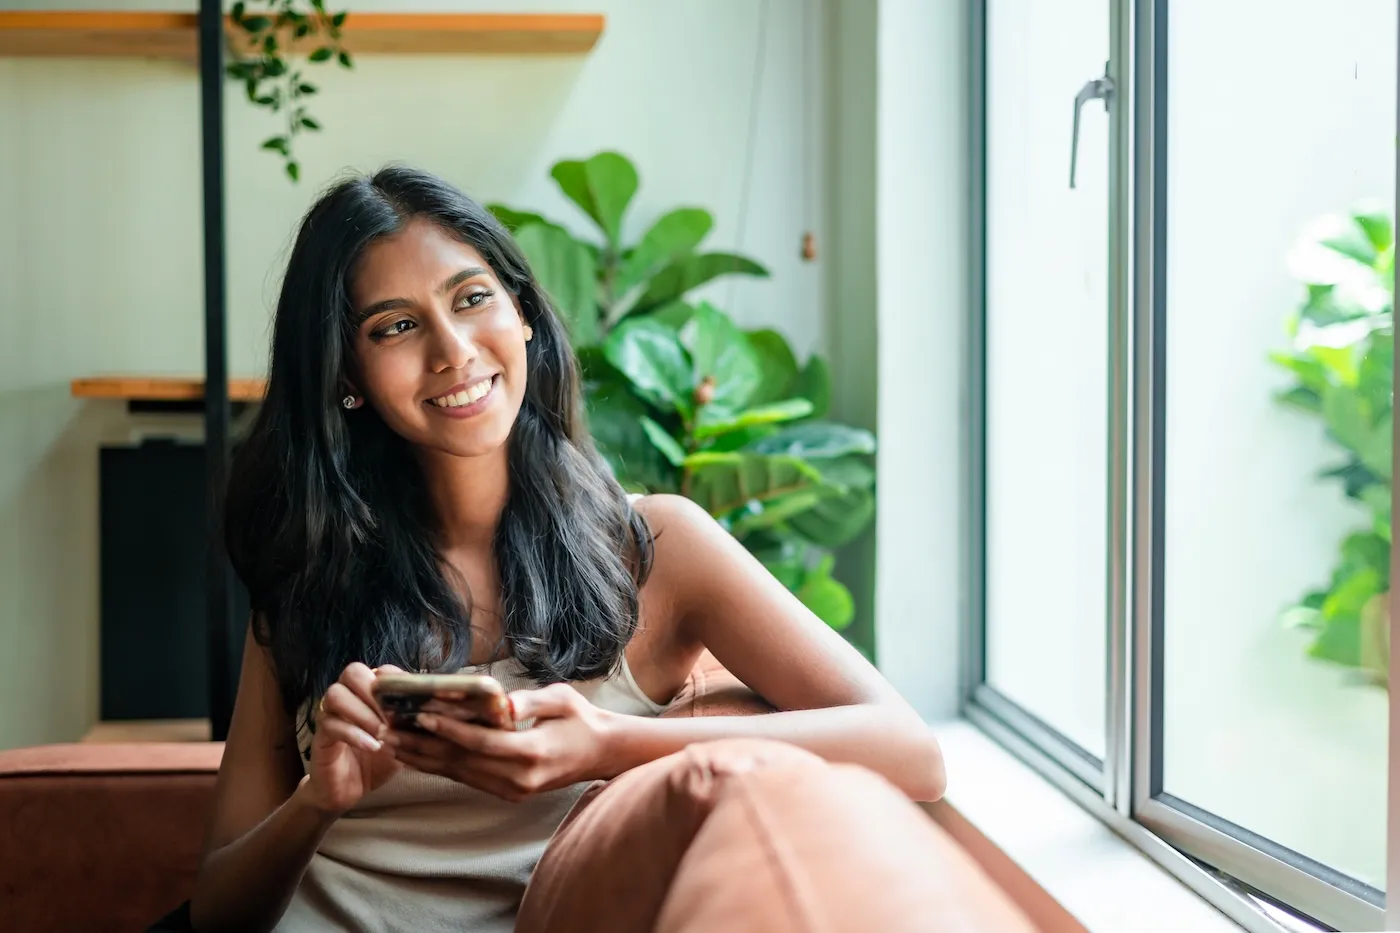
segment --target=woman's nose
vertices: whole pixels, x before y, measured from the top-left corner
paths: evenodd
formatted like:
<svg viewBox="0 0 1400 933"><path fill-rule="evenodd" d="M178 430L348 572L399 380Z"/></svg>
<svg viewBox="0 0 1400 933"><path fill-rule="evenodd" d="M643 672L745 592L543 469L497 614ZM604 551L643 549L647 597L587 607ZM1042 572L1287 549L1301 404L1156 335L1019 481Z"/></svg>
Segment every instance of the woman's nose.
<svg viewBox="0 0 1400 933"><path fill-rule="evenodd" d="M431 369L435 372L467 368L478 355L478 350L467 328L457 326L455 321L444 321L435 325L433 329Z"/></svg>

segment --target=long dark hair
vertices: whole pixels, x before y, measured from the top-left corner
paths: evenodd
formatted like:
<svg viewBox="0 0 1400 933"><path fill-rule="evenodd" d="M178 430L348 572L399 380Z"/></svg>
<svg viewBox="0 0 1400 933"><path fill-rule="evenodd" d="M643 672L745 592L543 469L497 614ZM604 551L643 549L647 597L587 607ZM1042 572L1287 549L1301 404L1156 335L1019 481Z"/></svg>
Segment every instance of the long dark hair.
<svg viewBox="0 0 1400 933"><path fill-rule="evenodd" d="M638 624L639 590L651 566L652 536L590 441L581 412L578 365L564 328L511 236L489 212L447 182L419 170L392 167L334 185L305 216L291 254L276 311L267 394L251 429L233 456L225 519L227 551L252 600L254 637L270 651L284 702L291 712L323 693L350 661L396 664L411 670L455 670L469 662L472 646L470 593L444 565L436 546L439 530L416 457L369 406L348 413L339 404L354 364L348 280L366 246L421 217L476 249L515 298L534 335L527 351L527 390L508 442L510 490L493 542L500 580L504 646L536 683L593 679L613 671Z"/></svg>

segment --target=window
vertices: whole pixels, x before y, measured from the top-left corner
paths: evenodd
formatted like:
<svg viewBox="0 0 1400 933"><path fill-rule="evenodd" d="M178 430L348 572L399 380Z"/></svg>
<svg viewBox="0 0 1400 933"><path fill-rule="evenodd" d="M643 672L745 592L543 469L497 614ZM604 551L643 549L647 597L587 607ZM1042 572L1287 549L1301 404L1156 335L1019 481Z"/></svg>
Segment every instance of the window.
<svg viewBox="0 0 1400 933"><path fill-rule="evenodd" d="M975 0L974 224L980 260L973 304L973 562L967 711L1107 819L1137 828L1130 836L1173 848L1305 917L1342 929L1380 928L1386 872L1389 587L1393 349L1391 315L1396 162L1397 14L1393 0L1287 4L1262 17L1256 0L1076 0L1051 6L1028 0ZM1185 879L1219 903L1231 896L1194 873Z"/></svg>

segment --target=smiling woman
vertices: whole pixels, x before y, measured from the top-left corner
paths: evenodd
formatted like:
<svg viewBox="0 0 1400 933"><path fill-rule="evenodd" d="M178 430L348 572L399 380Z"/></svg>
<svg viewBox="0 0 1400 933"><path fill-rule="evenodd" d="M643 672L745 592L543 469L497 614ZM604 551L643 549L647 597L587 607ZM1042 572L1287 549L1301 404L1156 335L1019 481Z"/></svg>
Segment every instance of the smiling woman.
<svg viewBox="0 0 1400 933"><path fill-rule="evenodd" d="M629 500L596 451L583 421L577 364L562 324L508 232L478 204L432 175L394 167L337 185L311 209L295 242L278 305L267 399L235 460L227 510L228 550L250 594L253 614L236 705L219 777L215 814L191 910L198 929L509 929L535 864L587 785L715 739L780 739L826 759L866 766L913 798L936 799L944 783L939 746L881 675L692 501L666 495ZM486 674L505 687L519 731L468 723L450 696L436 695L410 723L387 719L375 696L377 677L407 671ZM706 651L781 712L750 718L657 719Z"/></svg>

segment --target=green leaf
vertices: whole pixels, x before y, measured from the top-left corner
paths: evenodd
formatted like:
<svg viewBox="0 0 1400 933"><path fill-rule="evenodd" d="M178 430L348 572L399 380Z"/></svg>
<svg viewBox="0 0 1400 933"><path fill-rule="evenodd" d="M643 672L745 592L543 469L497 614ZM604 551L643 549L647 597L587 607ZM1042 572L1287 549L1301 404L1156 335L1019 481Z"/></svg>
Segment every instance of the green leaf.
<svg viewBox="0 0 1400 933"><path fill-rule="evenodd" d="M1393 440L1392 436L1393 418L1392 413L1386 413L1378 423L1372 426L1362 449L1356 452L1366 467L1383 480L1389 481L1392 474L1392 462Z"/></svg>
<svg viewBox="0 0 1400 933"><path fill-rule="evenodd" d="M1329 386L1323 397L1323 413L1332 437L1348 449L1360 455L1363 449L1368 446L1371 432L1371 422L1370 413L1364 400L1356 390L1347 386Z"/></svg>
<svg viewBox="0 0 1400 933"><path fill-rule="evenodd" d="M790 558L764 561L764 565L775 578L786 588L795 593L800 586L805 575L805 569L798 560Z"/></svg>
<svg viewBox="0 0 1400 933"><path fill-rule="evenodd" d="M236 21L240 21L244 18L246 3L242 0L238 0L233 5L231 11L232 18Z"/></svg>
<svg viewBox="0 0 1400 933"><path fill-rule="evenodd" d="M691 373L691 363L675 331L656 321L642 318L627 320L611 331L604 344L604 352L609 362L629 380L634 390L644 399L665 410L676 410L687 416L692 409L690 399L694 386Z"/></svg>
<svg viewBox="0 0 1400 933"><path fill-rule="evenodd" d="M698 385L707 378L714 380L714 393L706 408L718 412L721 417L744 407L762 380L759 360L752 350L746 336L728 317L708 303L702 302L680 332L681 343L690 351L693 368L693 383Z"/></svg>
<svg viewBox="0 0 1400 933"><path fill-rule="evenodd" d="M1344 539L1341 549L1344 563L1353 573L1367 569L1374 571L1378 580L1377 589L1388 589L1389 568L1391 553L1389 543L1373 532L1357 532L1349 535Z"/></svg>
<svg viewBox="0 0 1400 933"><path fill-rule="evenodd" d="M338 54L338 61L341 66L347 69L353 68L353 63L351 57L348 52L342 50Z"/></svg>
<svg viewBox="0 0 1400 933"><path fill-rule="evenodd" d="M304 96L310 96L316 94L318 90L317 86L305 82L298 85L297 88L299 95Z"/></svg>
<svg viewBox="0 0 1400 933"><path fill-rule="evenodd" d="M527 211L519 211L502 204L491 203L486 207L500 223L513 233L524 226L537 223L556 227L560 226L548 220L538 213Z"/></svg>
<svg viewBox="0 0 1400 933"><path fill-rule="evenodd" d="M672 329L679 334L695 313L695 309L691 306L682 301L675 301L650 312L646 317Z"/></svg>
<svg viewBox="0 0 1400 933"><path fill-rule="evenodd" d="M853 455L833 459L810 461L822 476L824 485L843 489L871 489L875 482L875 471L862 456Z"/></svg>
<svg viewBox="0 0 1400 933"><path fill-rule="evenodd" d="M829 410L832 392L831 377L827 363L820 356L812 355L789 389L787 394L809 399L814 407L812 417L823 418Z"/></svg>
<svg viewBox="0 0 1400 933"><path fill-rule="evenodd" d="M647 288L636 303L633 310L639 313L659 306L681 297L693 289L720 276L728 274L743 274L761 277L768 276L767 270L752 260L736 255L723 253L690 254L674 261L655 274Z"/></svg>
<svg viewBox="0 0 1400 933"><path fill-rule="evenodd" d="M643 236L629 256L622 264L614 288L620 296L663 267L693 251L709 232L714 221L707 211L697 208L679 208L660 217Z"/></svg>
<svg viewBox="0 0 1400 933"><path fill-rule="evenodd" d="M332 20L333 25L338 28L343 27L347 19L348 15L347 11L343 11L333 15Z"/></svg>
<svg viewBox="0 0 1400 933"><path fill-rule="evenodd" d="M1351 667L1360 666L1360 625L1359 616L1354 616L1349 618L1325 621L1307 652L1311 657Z"/></svg>
<svg viewBox="0 0 1400 933"><path fill-rule="evenodd" d="M1371 673L1376 680L1382 683L1388 683L1389 643L1390 621L1388 607L1388 593L1378 593L1364 605L1359 615L1358 636L1358 654L1361 667Z"/></svg>
<svg viewBox="0 0 1400 933"><path fill-rule="evenodd" d="M588 417L590 432L599 450L620 482L632 491L675 491L675 470L660 454L641 426L641 418L647 414L647 406L622 383L605 382L590 389L588 400Z"/></svg>
<svg viewBox="0 0 1400 933"><path fill-rule="evenodd" d="M776 424L757 424L738 427L727 428L721 433L697 440L705 450L724 452L738 451L751 448L754 444L778 430Z"/></svg>
<svg viewBox="0 0 1400 933"><path fill-rule="evenodd" d="M1373 266L1378 256L1376 248L1362 229L1358 227L1349 230L1338 236L1324 239L1320 241L1323 246L1367 266Z"/></svg>
<svg viewBox="0 0 1400 933"><path fill-rule="evenodd" d="M754 532L772 528L808 511L822 499L824 493L818 488L807 488L766 502L751 510L747 510L733 520L730 531L735 537L742 538Z"/></svg>
<svg viewBox="0 0 1400 933"><path fill-rule="evenodd" d="M257 98L255 103L261 106L271 107L275 108L278 103L276 97L264 95Z"/></svg>
<svg viewBox="0 0 1400 933"><path fill-rule="evenodd" d="M783 399L787 396L789 387L798 374L797 363L788 343L782 335L771 329L749 331L748 336L750 346L759 361L761 381L750 400L750 404L763 404Z"/></svg>
<svg viewBox="0 0 1400 933"><path fill-rule="evenodd" d="M300 121L300 125L310 130L320 130L321 126L317 121L309 117L302 117Z"/></svg>
<svg viewBox="0 0 1400 933"><path fill-rule="evenodd" d="M1312 413L1322 413L1322 399L1314 390L1301 386L1296 386L1290 389L1276 394L1275 398L1280 404Z"/></svg>
<svg viewBox="0 0 1400 933"><path fill-rule="evenodd" d="M698 440L723 435L738 430L795 420L811 415L812 405L805 399L791 399L782 402L746 409L733 416L714 416L712 420L706 418L716 410L708 407L701 412L701 418L695 428L694 434Z"/></svg>
<svg viewBox="0 0 1400 933"><path fill-rule="evenodd" d="M680 467L686 458L686 452L678 442L662 427L650 418L644 415L639 420L642 428L650 441L657 449L673 466Z"/></svg>
<svg viewBox="0 0 1400 933"><path fill-rule="evenodd" d="M805 512L792 518L791 525L793 529L814 543L826 547L839 547L858 537L870 524L875 515L876 503L874 494L866 489L852 488L837 494L824 496Z"/></svg>
<svg viewBox="0 0 1400 933"><path fill-rule="evenodd" d="M620 247L622 217L638 187L638 175L632 163L620 154L613 152L600 152L586 161L566 160L556 163L550 173L565 194L596 222L615 251Z"/></svg>
<svg viewBox="0 0 1400 933"><path fill-rule="evenodd" d="M297 182L299 179L299 164L294 161L287 161L285 168L286 172L293 182Z"/></svg>
<svg viewBox="0 0 1400 933"><path fill-rule="evenodd" d="M761 503L817 485L820 481L820 474L808 464L796 458L760 455L742 452L728 453L702 452L687 456L684 465L690 474L686 494L718 519L755 502Z"/></svg>
<svg viewBox="0 0 1400 933"><path fill-rule="evenodd" d="M317 63L324 62L332 58L335 53L331 47L322 46L313 51L308 57L310 62Z"/></svg>
<svg viewBox="0 0 1400 933"><path fill-rule="evenodd" d="M1386 209L1382 208L1356 210L1351 217L1367 237L1373 248L1379 253L1394 246L1394 237L1391 219Z"/></svg>
<svg viewBox="0 0 1400 933"><path fill-rule="evenodd" d="M1365 603L1384 588L1380 574L1372 567L1363 567L1354 571L1331 590L1321 607L1324 618L1330 623L1338 620L1356 619Z"/></svg>
<svg viewBox="0 0 1400 933"><path fill-rule="evenodd" d="M289 154L289 140L286 136L271 137L263 143L261 148L265 150L269 150L278 152L285 156Z"/></svg>
<svg viewBox="0 0 1400 933"><path fill-rule="evenodd" d="M841 631L848 627L854 619L855 611L854 599L848 589L830 575L834 565L834 557L826 555L818 567L809 572L796 592L797 597L816 615L834 630Z"/></svg>
<svg viewBox="0 0 1400 933"><path fill-rule="evenodd" d="M250 33L262 32L270 28L272 24L271 19L265 16L257 15L255 16L245 16L239 20L239 24L246 31Z"/></svg>
<svg viewBox="0 0 1400 933"><path fill-rule="evenodd" d="M749 447L756 452L770 454L783 454L810 459L827 459L856 454L874 454L876 447L875 437L869 431L841 424L822 421L810 421L801 424L789 426Z"/></svg>
<svg viewBox="0 0 1400 933"><path fill-rule="evenodd" d="M591 251L561 228L542 224L530 224L515 232L515 240L526 256L537 280L548 294L553 305L567 321L573 342L579 345L589 345L598 341L598 309L596 301L596 268Z"/></svg>

